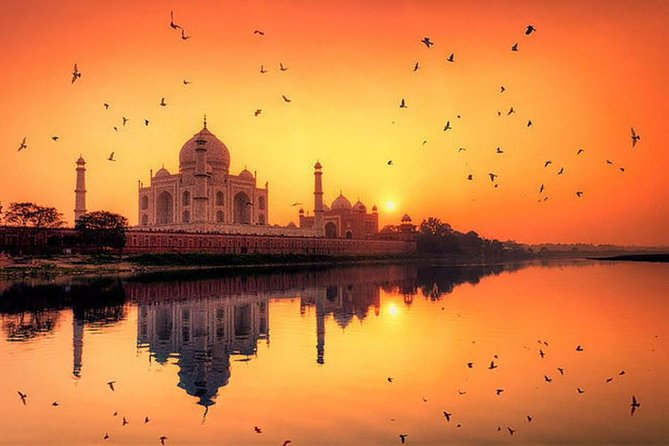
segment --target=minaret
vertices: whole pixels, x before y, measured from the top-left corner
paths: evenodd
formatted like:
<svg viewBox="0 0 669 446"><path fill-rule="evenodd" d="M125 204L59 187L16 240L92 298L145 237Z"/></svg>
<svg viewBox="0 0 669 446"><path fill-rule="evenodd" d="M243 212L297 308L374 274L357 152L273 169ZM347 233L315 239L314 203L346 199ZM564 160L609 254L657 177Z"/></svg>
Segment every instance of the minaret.
<svg viewBox="0 0 669 446"><path fill-rule="evenodd" d="M315 184L314 191L314 228L315 228L323 232L324 228L323 213L323 200L322 177L321 165L319 161L313 166L315 170L314 173Z"/></svg>
<svg viewBox="0 0 669 446"><path fill-rule="evenodd" d="M205 223L207 220L208 196L208 176L206 170L206 155L207 151L206 144L206 140L201 135L196 139L195 158L195 184L193 200L193 223ZM206 114L204 120L204 129L206 129Z"/></svg>
<svg viewBox="0 0 669 446"><path fill-rule="evenodd" d="M76 162L76 180L75 199L74 220L75 224L82 215L86 213L86 196L85 179L86 163L81 154L79 158Z"/></svg>

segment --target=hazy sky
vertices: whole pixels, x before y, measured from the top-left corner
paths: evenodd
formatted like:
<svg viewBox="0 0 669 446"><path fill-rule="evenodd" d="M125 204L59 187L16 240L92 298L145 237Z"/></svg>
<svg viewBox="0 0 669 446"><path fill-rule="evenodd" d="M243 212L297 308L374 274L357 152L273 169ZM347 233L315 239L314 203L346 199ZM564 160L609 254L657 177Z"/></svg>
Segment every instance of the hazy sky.
<svg viewBox="0 0 669 446"><path fill-rule="evenodd" d="M669 188L665 177L669 162L669 109L668 2L636 1L489 2L475 1L177 1L3 0L0 4L2 70L0 74L0 202L29 200L58 207L70 221L74 204L75 162L81 152L87 160L88 210L111 209L137 221L137 180L149 182L149 169L178 170L178 149L201 128L205 112L211 129L231 151L231 173L257 169L259 182L270 181L270 223L285 224L298 218L292 202L313 203L313 165L318 158L323 163L325 198L329 204L341 189L350 200L379 205L382 224L395 223L405 211L417 221L434 215L462 230L475 229L485 236L526 242L557 241L669 244ZM170 9L191 38L185 42L169 25ZM69 81L75 61L83 75L74 85ZM631 149L630 126L642 136L638 144ZM427 35L435 43L429 50L420 40ZM528 23L538 29L531 36L523 34ZM24 135L29 149L16 152ZM117 163L105 160L111 150L116 152ZM389 200L398 206L391 212L385 208ZM487 177L497 173L498 188ZM403 97L409 108L398 108ZM453 129L442 131L447 120ZM454 52L455 63L445 61ZM131 119L122 127L122 115ZM258 73L262 63L269 72ZM164 96L168 107L158 106ZM506 116L511 105L517 113ZM280 61L288 70L278 71Z"/></svg>

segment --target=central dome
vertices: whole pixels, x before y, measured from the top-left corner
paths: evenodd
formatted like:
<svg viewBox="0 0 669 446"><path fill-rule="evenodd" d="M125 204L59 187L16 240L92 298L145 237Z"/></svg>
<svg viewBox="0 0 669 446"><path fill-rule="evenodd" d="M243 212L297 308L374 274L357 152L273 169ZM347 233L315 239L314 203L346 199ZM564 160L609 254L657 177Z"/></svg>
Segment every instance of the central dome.
<svg viewBox="0 0 669 446"><path fill-rule="evenodd" d="M201 139L206 142L205 147L207 150L206 156L207 162L215 170L223 169L226 173L229 171L230 159L230 155L228 150L224 143L208 130L205 126L201 131L197 133L182 146L179 156L180 168L181 170L195 167L195 155L197 146L196 141Z"/></svg>
<svg viewBox="0 0 669 446"><path fill-rule="evenodd" d="M331 205L331 209L335 210L336 209L350 210L352 206L350 202L340 191L340 195L333 201Z"/></svg>

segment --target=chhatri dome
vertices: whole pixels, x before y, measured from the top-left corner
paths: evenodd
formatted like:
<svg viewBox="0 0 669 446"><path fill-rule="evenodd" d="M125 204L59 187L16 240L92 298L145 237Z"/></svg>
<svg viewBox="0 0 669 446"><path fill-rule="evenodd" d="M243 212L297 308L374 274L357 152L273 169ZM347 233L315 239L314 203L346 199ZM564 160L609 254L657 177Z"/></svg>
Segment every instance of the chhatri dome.
<svg viewBox="0 0 669 446"><path fill-rule="evenodd" d="M333 201L330 207L330 208L334 210L337 209L342 209L349 210L353 207L352 206L350 202L340 191L340 193L338 197Z"/></svg>
<svg viewBox="0 0 669 446"><path fill-rule="evenodd" d="M206 141L207 157L207 162L213 170L223 170L226 174L229 170L230 162L230 154L228 149L224 143L208 130L205 119L203 128L185 143L181 149L179 156L180 170L195 168L195 164L197 140L202 140Z"/></svg>

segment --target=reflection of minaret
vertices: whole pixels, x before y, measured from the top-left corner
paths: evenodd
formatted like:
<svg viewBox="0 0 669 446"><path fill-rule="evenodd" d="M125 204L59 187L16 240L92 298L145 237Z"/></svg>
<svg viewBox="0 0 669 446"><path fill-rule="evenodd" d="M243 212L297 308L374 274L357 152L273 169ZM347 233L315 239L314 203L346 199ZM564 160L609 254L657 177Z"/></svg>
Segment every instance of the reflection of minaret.
<svg viewBox="0 0 669 446"><path fill-rule="evenodd" d="M321 294L320 292L316 298L316 316L317 338L317 364L324 364L324 354L325 332L325 309L322 292Z"/></svg>
<svg viewBox="0 0 669 446"><path fill-rule="evenodd" d="M80 154L80 158L77 160L76 177L75 201L74 218L75 223L82 215L86 213L86 204L85 169L86 162Z"/></svg>
<svg viewBox="0 0 669 446"><path fill-rule="evenodd" d="M83 343L84 321L83 319L76 316L73 311L73 369L72 373L74 377L79 378L81 375L82 364L83 348Z"/></svg>

